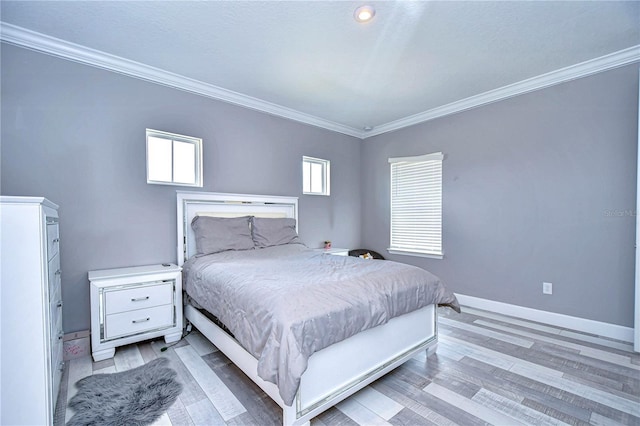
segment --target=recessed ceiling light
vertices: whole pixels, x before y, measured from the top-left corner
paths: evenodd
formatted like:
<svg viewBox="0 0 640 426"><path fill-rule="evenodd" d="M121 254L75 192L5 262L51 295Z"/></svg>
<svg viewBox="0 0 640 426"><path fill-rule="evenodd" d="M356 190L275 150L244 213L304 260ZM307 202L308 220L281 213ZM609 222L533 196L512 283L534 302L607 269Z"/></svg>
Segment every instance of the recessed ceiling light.
<svg viewBox="0 0 640 426"><path fill-rule="evenodd" d="M371 20L375 15L375 10L372 6L368 5L364 5L357 8L354 13L354 18L359 22L367 22Z"/></svg>

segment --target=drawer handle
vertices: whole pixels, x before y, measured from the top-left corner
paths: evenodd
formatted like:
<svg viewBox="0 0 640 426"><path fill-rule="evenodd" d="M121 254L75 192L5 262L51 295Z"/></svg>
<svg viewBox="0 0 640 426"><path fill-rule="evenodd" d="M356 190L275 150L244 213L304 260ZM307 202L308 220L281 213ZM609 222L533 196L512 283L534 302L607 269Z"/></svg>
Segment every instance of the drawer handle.
<svg viewBox="0 0 640 426"><path fill-rule="evenodd" d="M149 299L149 296L145 296L147 297L132 298L131 301L134 302L140 301L144 301Z"/></svg>
<svg viewBox="0 0 640 426"><path fill-rule="evenodd" d="M61 269L58 269L55 273L55 275L61 275Z"/></svg>
<svg viewBox="0 0 640 426"><path fill-rule="evenodd" d="M145 322L150 320L150 317L146 317L148 318L136 320L132 320L132 322L133 324Z"/></svg>
<svg viewBox="0 0 640 426"><path fill-rule="evenodd" d="M56 238L52 241L55 245L55 243L59 243L60 239L59 241L59 238Z"/></svg>
<svg viewBox="0 0 640 426"><path fill-rule="evenodd" d="M61 300L57 302L56 306L59 308L61 308L63 305L63 301Z"/></svg>

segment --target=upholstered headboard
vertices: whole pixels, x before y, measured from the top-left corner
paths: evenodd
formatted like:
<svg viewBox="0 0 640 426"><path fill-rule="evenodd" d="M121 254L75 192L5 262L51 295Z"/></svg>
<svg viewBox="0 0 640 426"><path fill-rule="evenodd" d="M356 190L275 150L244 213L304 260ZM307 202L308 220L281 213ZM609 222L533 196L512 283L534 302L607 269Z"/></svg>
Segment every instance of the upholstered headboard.
<svg viewBox="0 0 640 426"><path fill-rule="evenodd" d="M260 217L284 217L296 219L296 229L298 216L298 197L292 197L239 194L213 193L186 191L177 191L177 261L180 266L194 254L196 250L194 233L190 225L193 218L199 215L222 217L255 216Z"/></svg>

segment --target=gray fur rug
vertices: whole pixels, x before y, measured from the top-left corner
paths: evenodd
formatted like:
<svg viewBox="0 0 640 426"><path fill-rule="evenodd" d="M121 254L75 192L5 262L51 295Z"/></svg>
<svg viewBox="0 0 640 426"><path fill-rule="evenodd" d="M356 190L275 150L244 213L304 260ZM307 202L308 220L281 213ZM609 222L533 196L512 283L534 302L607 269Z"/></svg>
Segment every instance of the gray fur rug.
<svg viewBox="0 0 640 426"><path fill-rule="evenodd" d="M97 374L83 378L76 383L78 390L77 394L69 401L68 406L76 412L67 424L72 426L89 425L147 425L152 423L157 419L171 406L182 391L182 385L176 381L176 372L168 366L169 360L165 358L157 358L142 366L123 372L108 374Z"/></svg>

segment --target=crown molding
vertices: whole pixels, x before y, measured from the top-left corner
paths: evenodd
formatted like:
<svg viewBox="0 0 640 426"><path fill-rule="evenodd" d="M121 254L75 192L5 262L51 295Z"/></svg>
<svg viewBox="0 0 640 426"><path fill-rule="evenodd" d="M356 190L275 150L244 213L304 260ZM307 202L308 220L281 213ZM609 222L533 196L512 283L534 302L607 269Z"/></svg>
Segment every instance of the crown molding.
<svg viewBox="0 0 640 426"><path fill-rule="evenodd" d="M557 70L429 110L381 125L366 131L324 119L269 102L130 60L53 37L0 21L0 41L65 59L196 94L273 115L333 131L357 138L364 139L491 103L601 72L640 61L640 45L635 46L597 58Z"/></svg>
<svg viewBox="0 0 640 426"><path fill-rule="evenodd" d="M544 74L474 96L457 101L410 116L378 126L367 132L365 138L389 132L473 108L502 100L587 76L640 61L640 45L636 45L607 55L570 66Z"/></svg>
<svg viewBox="0 0 640 426"><path fill-rule="evenodd" d="M362 139L364 134L361 130L304 113L273 103L239 93L160 69L63 40L0 21L0 40L6 43L33 50L72 61L126 75L132 77L203 96L251 109L333 131Z"/></svg>

